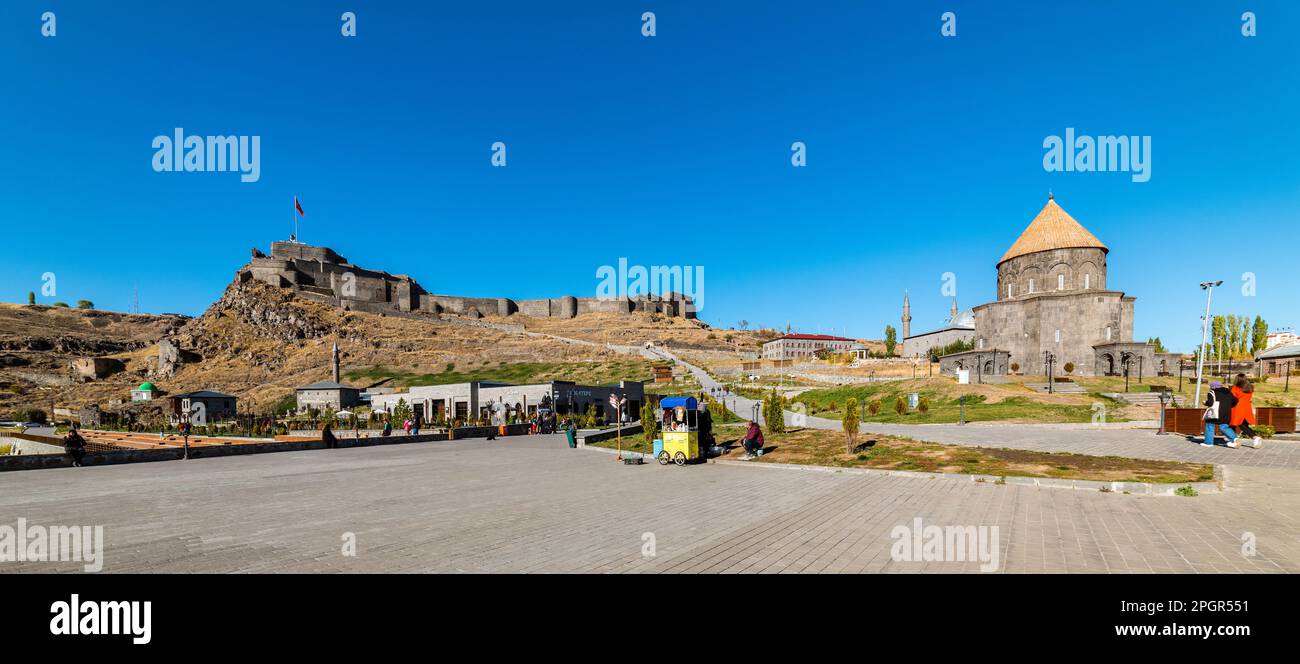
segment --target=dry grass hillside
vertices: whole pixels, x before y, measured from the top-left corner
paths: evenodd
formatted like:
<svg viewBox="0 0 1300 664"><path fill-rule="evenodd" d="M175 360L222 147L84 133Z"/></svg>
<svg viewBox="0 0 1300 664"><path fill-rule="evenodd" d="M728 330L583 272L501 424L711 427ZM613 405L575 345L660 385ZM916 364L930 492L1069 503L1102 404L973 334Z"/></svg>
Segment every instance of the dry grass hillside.
<svg viewBox="0 0 1300 664"><path fill-rule="evenodd" d="M540 319L516 316L475 321L445 316L389 316L348 311L292 297L291 292L255 283L230 285L223 297L198 318L138 315L0 304L0 417L22 408L76 408L93 402L107 408L115 401L128 401L131 389L148 379L170 394L208 388L240 396L243 412L263 412L292 393L296 386L329 378L330 345L339 343L344 381L363 387L378 384L397 386L490 379L516 382L557 379L597 382L649 379L651 363L640 356L612 350L605 345L640 346L650 341L672 347L729 353L757 349L757 333L708 329L703 323L648 314L595 314L568 320ZM104 356L122 362L123 371L86 383L75 379L69 367L73 359ZM173 371L158 371L158 340L170 339L188 355Z"/></svg>

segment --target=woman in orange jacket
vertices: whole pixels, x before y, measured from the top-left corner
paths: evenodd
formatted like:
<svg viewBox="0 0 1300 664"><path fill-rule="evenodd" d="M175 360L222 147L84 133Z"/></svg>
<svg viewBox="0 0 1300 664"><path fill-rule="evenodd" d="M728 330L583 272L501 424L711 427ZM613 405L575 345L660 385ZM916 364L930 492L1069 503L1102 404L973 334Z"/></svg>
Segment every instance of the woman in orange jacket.
<svg viewBox="0 0 1300 664"><path fill-rule="evenodd" d="M1243 438L1250 437L1249 445L1257 449L1262 445L1261 437L1250 426L1256 422L1252 401L1254 387L1244 374L1238 374L1231 393L1237 398L1237 404L1232 408L1230 424L1240 432Z"/></svg>

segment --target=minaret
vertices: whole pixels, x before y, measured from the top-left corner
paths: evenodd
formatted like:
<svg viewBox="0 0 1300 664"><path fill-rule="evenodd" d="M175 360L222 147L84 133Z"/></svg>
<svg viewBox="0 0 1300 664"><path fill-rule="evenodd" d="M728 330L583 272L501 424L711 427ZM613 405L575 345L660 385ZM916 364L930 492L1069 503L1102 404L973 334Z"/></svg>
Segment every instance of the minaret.
<svg viewBox="0 0 1300 664"><path fill-rule="evenodd" d="M956 325L957 322L958 312L957 304L955 296L953 296L951 305L950 314L950 325Z"/></svg>
<svg viewBox="0 0 1300 664"><path fill-rule="evenodd" d="M902 336L904 339L910 336L910 322L912 318L910 312L910 306L907 292L905 289L905 294L903 306L902 323Z"/></svg>
<svg viewBox="0 0 1300 664"><path fill-rule="evenodd" d="M337 384L340 382L340 373L339 350L336 342L334 343L332 349L332 370L333 382Z"/></svg>

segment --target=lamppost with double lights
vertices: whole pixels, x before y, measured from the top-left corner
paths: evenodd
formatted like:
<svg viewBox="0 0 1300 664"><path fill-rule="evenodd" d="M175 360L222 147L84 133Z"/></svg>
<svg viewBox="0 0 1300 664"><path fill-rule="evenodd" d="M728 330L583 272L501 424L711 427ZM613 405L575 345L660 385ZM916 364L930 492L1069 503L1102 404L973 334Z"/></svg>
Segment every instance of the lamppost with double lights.
<svg viewBox="0 0 1300 664"><path fill-rule="evenodd" d="M1207 303L1202 328L1202 340L1198 357L1194 403L1200 405L1201 386L1203 378L1204 363L1210 317L1213 287L1222 286L1223 280L1200 282L1200 289L1207 291Z"/></svg>

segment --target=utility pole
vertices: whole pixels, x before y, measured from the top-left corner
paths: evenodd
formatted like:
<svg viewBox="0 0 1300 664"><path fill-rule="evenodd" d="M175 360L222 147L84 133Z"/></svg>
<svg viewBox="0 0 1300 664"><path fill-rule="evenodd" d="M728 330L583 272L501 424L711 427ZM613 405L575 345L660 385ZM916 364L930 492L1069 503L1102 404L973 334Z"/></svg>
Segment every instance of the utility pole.
<svg viewBox="0 0 1300 664"><path fill-rule="evenodd" d="M1201 388L1203 373L1209 322L1210 322L1210 314L1213 288L1222 285L1222 280L1212 282L1208 281L1200 284L1201 289L1207 291L1207 299L1205 315L1203 319L1202 332L1202 341L1198 359L1196 378L1196 386L1194 400L1194 404L1200 405Z"/></svg>

